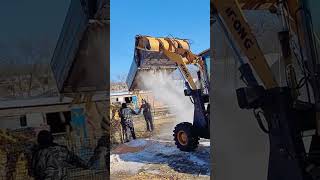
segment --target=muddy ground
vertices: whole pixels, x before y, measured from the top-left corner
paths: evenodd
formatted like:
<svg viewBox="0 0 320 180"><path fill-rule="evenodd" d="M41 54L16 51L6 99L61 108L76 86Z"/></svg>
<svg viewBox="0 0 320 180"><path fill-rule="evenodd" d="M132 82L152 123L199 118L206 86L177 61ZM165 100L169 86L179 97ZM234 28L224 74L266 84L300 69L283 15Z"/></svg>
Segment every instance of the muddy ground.
<svg viewBox="0 0 320 180"><path fill-rule="evenodd" d="M151 134L145 132L145 120L141 117L135 119L135 127L138 138L128 143L123 144L113 145L110 156L111 166L111 180L124 179L132 180L149 179L168 179L172 180L181 179L210 179L210 140L201 139L199 146L195 152L183 152L176 148L173 139L172 132L174 127L177 123L174 116L159 116L154 119L155 127L155 131Z"/></svg>

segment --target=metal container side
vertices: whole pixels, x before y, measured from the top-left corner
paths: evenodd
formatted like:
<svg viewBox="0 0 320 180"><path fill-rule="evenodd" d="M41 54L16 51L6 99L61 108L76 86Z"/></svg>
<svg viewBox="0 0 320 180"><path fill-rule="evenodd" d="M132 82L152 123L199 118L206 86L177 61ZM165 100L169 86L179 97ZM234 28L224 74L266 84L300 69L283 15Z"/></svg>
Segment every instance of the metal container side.
<svg viewBox="0 0 320 180"><path fill-rule="evenodd" d="M85 7L83 7L80 0L71 0L69 7L59 38L55 49L53 55L51 62L51 66L55 80L56 80L57 86L59 91L62 91L65 82L67 78L75 57L80 44L80 42L85 31L89 20L85 12Z"/></svg>
<svg viewBox="0 0 320 180"><path fill-rule="evenodd" d="M138 69L138 68L137 64L135 60L133 60L131 64L129 72L127 76L126 83L129 89L130 92L132 89L132 85L136 76Z"/></svg>
<svg viewBox="0 0 320 180"><path fill-rule="evenodd" d="M108 76L107 63L108 59L107 52L108 47L107 43L109 40L108 32L109 30L109 26L106 22L96 21L90 21L85 33L84 34L82 39L72 66L63 88L63 93L76 92L86 92L107 91L108 81L109 77Z"/></svg>
<svg viewBox="0 0 320 180"><path fill-rule="evenodd" d="M165 71L169 73L177 69L177 67L176 63L168 59L164 54L157 52L147 50L143 50L138 48L139 38L143 37L145 36L137 36L135 40L136 40L135 45L135 51L133 60L126 81L129 91L138 90L148 90L144 87L141 79L144 75L148 75L149 74L145 72L152 71Z"/></svg>

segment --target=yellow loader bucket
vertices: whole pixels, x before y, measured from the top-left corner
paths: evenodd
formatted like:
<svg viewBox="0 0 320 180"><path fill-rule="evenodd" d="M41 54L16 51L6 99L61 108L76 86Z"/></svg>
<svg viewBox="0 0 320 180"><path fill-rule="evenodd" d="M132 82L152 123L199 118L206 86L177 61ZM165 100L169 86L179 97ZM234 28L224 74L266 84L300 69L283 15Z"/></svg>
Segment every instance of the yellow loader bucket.
<svg viewBox="0 0 320 180"><path fill-rule="evenodd" d="M172 52L177 48L182 48L190 51L190 46L188 41L184 39L168 38L161 37L157 38L149 36L143 36L139 35L135 37L135 51L134 56L129 73L128 74L126 82L130 91L137 90L147 90L143 85L141 81L141 77L145 75L147 71L160 71L170 73L176 69L177 69L176 63L170 60L162 53L161 54L161 49L165 49Z"/></svg>

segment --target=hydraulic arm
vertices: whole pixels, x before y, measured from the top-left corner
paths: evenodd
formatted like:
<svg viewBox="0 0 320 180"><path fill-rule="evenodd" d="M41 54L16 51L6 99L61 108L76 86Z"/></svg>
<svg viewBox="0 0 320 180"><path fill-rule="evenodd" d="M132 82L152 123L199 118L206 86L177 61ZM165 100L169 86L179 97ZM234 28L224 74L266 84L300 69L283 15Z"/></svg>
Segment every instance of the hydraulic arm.
<svg viewBox="0 0 320 180"><path fill-rule="evenodd" d="M302 131L315 129L316 115L319 99L319 81L317 76L318 72L314 48L314 42L310 42L313 38L313 32L307 28L310 24L311 17L306 18L307 11L307 7L304 0L299 1L300 5L295 0L289 1L258 1L214 0L212 5L215 22L219 23L225 34L241 65L239 68L247 87L236 89L239 107L245 109L253 109L254 113L259 125L263 131L269 135L270 149L268 175L268 180L310 180L317 177L315 171L319 165L316 158L311 157L312 152L307 153L304 146L302 136ZM256 9L267 7L272 12L280 12L283 23L283 30L278 33L282 56L282 60L285 65L287 84L285 87L280 87L276 81L253 33L243 14L242 9ZM290 33L295 33L298 31L291 28L296 26L300 33L298 33L299 40L304 42L300 46L305 52L305 57L310 58L304 60L313 70L308 72L310 77L306 77L312 86L315 99L314 103L310 102L305 102L298 100L299 92L294 69L292 63L292 59L290 43L292 37ZM259 85L258 80L253 74L252 69L253 69L263 84ZM313 144L320 143L319 138L313 137ZM248 65L243 57L242 58L240 51L247 57ZM266 128L262 122L263 118L268 123ZM311 145L311 151L318 146ZM300 15L296 15L298 11L301 11ZM300 22L298 26L297 20Z"/></svg>
<svg viewBox="0 0 320 180"><path fill-rule="evenodd" d="M174 62L186 81L192 90L198 89L189 70L188 71L187 65L192 64L196 65L200 71L205 84L208 84L208 79L204 63L202 58L192 53L189 49L189 44L185 40L181 40L170 38L157 38L146 36L138 36L138 44L137 49L145 51L151 51L157 53L163 53L170 61Z"/></svg>

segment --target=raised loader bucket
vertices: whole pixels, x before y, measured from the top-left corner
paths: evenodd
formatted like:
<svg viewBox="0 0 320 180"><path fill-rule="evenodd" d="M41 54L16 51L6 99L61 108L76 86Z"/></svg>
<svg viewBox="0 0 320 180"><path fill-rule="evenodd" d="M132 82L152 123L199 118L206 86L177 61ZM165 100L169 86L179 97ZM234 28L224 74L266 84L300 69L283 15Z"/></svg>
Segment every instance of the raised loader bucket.
<svg viewBox="0 0 320 180"><path fill-rule="evenodd" d="M109 52L109 43L108 45L109 40L108 31L110 30L109 15L103 12L108 10L108 7L97 10L94 7L94 3L88 0L84 1L88 3L83 3L79 0L71 0L67 14L55 49L50 63L54 78L57 84L58 89L60 93L88 92L105 91L108 89L107 84L108 76L107 59ZM99 0L95 2L99 4L99 6L104 4L104 1ZM94 18L90 17L96 14Z"/></svg>
<svg viewBox="0 0 320 180"><path fill-rule="evenodd" d="M135 37L135 51L133 60L127 78L126 82L130 91L139 90L149 90L142 84L141 78L146 75L151 71L155 72L160 71L170 73L177 69L177 67L175 63L167 58L167 57L159 51L161 46L170 51L173 51L174 48L181 48L189 50L190 48L188 41L184 39L162 38L156 38L148 36L141 36L139 35Z"/></svg>

